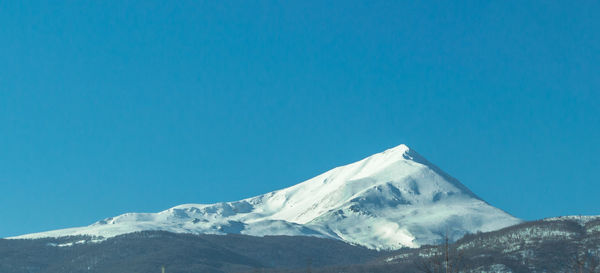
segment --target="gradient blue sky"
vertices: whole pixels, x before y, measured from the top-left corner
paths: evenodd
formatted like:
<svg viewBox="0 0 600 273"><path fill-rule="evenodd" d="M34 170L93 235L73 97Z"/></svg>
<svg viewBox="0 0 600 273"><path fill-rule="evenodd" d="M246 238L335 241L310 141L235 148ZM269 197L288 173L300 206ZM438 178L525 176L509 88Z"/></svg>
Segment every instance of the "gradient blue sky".
<svg viewBox="0 0 600 273"><path fill-rule="evenodd" d="M183 203L206 203L235 200L290 186L339 165L346 164L405 142L492 204L526 220L569 214L600 214L600 26L598 1L460 1L439 2L413 1L259 1L67 1L1 1L0 14L0 237L88 224L126 212L155 212Z"/></svg>

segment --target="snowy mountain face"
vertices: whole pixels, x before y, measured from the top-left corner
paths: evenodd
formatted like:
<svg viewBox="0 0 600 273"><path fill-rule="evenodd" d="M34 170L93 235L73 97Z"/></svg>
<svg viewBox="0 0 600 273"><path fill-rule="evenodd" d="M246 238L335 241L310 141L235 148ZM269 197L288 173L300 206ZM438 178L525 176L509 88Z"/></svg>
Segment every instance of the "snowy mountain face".
<svg viewBox="0 0 600 273"><path fill-rule="evenodd" d="M491 231L519 223L519 219L491 206L476 196L458 181L445 173L405 145L401 145L351 164L336 168L294 186L262 195L238 201L212 204L184 204L158 213L128 213L103 220L86 227L73 228L18 236L13 238L37 238L76 235L89 235L107 238L122 234L146 230L162 230L180 233L217 234L242 234L259 236L270 235L303 235L332 238L376 249L397 249L403 247L417 247L424 244L439 243L447 232L452 239L457 239L468 233Z"/></svg>

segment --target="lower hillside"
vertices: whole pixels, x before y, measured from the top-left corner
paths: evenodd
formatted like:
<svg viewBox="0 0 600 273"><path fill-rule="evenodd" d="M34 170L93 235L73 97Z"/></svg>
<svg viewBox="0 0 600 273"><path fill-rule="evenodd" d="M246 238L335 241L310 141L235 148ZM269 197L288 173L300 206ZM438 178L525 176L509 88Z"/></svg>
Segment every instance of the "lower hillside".
<svg viewBox="0 0 600 273"><path fill-rule="evenodd" d="M241 235L201 235L179 234L157 231L140 232L119 236L102 241L96 241L89 237L70 237L27 240L0 240L0 273L78 273L82 272L141 273L160 272L161 266L165 267L167 273L228 272L345 272L349 273L360 272L513 272L577 272L600 273L600 217L560 217L520 224L492 232L468 235L454 243L388 252L380 252L334 240L299 236L275 236L257 237Z"/></svg>
<svg viewBox="0 0 600 273"><path fill-rule="evenodd" d="M438 246L426 246L416 249L400 250L381 258L374 262L356 266L322 268L313 272L465 272L499 272L513 272L517 273L542 272L562 273L563 272L600 273L600 217L571 216L548 219L520 224L492 232L473 234L468 235L452 244L445 244Z"/></svg>

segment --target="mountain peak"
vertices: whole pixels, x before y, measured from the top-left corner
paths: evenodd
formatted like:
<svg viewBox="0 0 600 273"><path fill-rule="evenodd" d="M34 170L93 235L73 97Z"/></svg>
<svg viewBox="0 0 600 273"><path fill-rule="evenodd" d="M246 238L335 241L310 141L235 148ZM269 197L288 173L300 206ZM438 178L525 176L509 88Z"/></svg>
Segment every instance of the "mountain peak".
<svg viewBox="0 0 600 273"><path fill-rule="evenodd" d="M399 153L403 154L408 152L410 149L410 147L405 144L401 144L394 147L388 149L381 153L387 154L385 153L395 153L393 154Z"/></svg>

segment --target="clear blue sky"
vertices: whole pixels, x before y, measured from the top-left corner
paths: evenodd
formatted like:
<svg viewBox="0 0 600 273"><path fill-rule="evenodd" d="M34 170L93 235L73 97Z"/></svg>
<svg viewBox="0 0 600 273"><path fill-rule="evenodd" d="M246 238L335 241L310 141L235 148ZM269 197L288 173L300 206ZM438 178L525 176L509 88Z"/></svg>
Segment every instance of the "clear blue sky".
<svg viewBox="0 0 600 273"><path fill-rule="evenodd" d="M460 3L415 1L271 1L89 1L38 1L1 1L0 14L0 237L88 224L126 212L156 212L183 203L206 203L235 200L290 186L339 165L346 164L404 142L455 177L488 202L526 220L569 214L600 214L600 26L598 1L497 1L464 1Z"/></svg>

